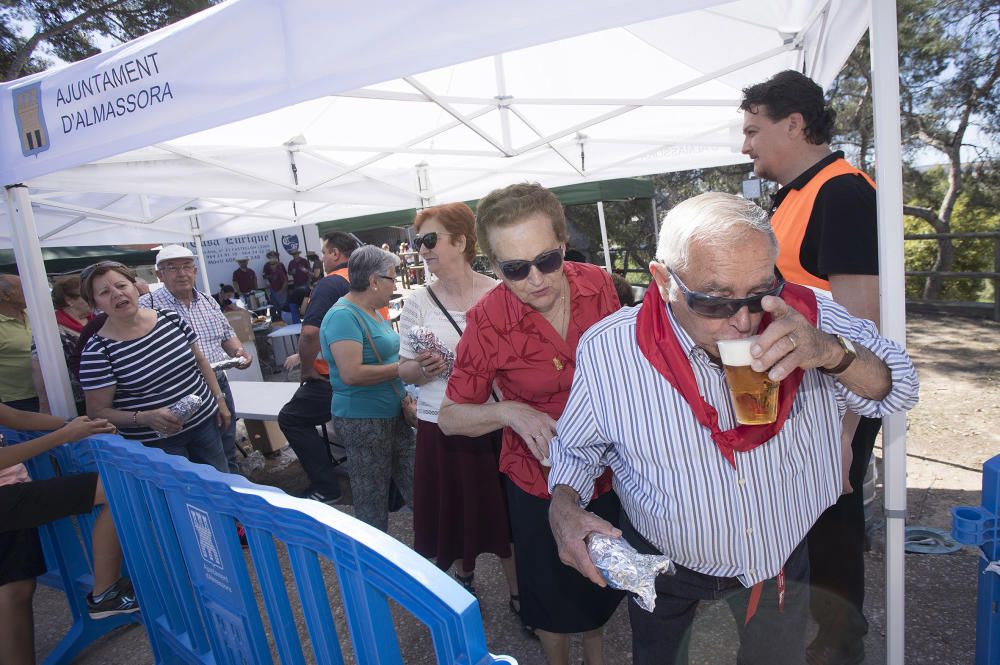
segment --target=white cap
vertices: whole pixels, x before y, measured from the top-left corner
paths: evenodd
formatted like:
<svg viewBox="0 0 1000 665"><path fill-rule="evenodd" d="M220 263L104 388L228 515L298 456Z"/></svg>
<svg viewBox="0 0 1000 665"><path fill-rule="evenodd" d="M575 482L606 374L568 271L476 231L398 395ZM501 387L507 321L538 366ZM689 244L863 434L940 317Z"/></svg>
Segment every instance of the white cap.
<svg viewBox="0 0 1000 665"><path fill-rule="evenodd" d="M195 256L191 250L185 247L178 245L168 245L162 247L156 257L156 265L168 260L175 259L195 259Z"/></svg>

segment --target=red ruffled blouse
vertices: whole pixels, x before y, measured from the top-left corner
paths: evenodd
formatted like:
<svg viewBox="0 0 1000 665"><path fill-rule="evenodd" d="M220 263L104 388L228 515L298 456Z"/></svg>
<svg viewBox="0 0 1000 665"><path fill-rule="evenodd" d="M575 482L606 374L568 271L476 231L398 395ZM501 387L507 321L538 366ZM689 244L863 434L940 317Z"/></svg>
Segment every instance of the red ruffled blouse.
<svg viewBox="0 0 1000 665"><path fill-rule="evenodd" d="M601 268L588 264L565 262L564 271L570 285L571 303L567 339L563 340L543 316L526 305L503 284L493 289L467 312L467 325L456 350L456 359L446 392L447 398L456 403L481 404L490 400L490 389L495 379L505 399L524 403L556 419L560 417L567 403L575 369L575 356L580 337L590 326L619 309L620 305L610 276ZM540 465L521 438L511 428L504 428L499 469L524 491L543 499L548 499L547 478L548 470ZM595 497L611 490L611 474L607 469L595 484Z"/></svg>

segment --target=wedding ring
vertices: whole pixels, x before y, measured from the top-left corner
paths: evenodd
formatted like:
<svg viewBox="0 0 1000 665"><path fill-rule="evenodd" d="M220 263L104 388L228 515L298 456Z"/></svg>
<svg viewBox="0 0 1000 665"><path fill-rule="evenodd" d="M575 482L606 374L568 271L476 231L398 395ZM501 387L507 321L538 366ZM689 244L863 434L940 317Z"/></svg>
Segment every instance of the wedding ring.
<svg viewBox="0 0 1000 665"><path fill-rule="evenodd" d="M794 351L797 346L796 342L794 338L791 334L788 334L787 337L791 343Z"/></svg>

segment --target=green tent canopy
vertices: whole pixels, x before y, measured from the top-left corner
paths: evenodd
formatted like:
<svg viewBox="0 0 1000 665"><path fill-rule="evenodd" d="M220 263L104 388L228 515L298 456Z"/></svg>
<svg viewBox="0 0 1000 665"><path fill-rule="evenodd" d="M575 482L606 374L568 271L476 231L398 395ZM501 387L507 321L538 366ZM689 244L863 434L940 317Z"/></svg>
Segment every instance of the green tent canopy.
<svg viewBox="0 0 1000 665"><path fill-rule="evenodd" d="M557 187L551 190L564 205L594 204L600 201L614 201L653 197L654 187L651 179L625 178ZM411 225L417 212L415 208L373 214L318 223L317 227L320 235L331 231L356 232L379 228L394 227L405 228ZM475 210L478 200L465 202Z"/></svg>
<svg viewBox="0 0 1000 665"><path fill-rule="evenodd" d="M157 252L117 246L93 246L89 247L62 247L42 248L42 255L47 274L61 274L79 271L91 264L104 260L114 260L131 267L153 264ZM13 250L0 248L0 274L19 274Z"/></svg>

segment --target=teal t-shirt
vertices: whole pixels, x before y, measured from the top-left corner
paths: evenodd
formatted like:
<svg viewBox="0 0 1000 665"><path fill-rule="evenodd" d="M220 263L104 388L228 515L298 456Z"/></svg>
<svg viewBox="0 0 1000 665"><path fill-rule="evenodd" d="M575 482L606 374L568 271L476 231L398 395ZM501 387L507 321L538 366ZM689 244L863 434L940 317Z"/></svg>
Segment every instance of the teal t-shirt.
<svg viewBox="0 0 1000 665"><path fill-rule="evenodd" d="M373 318L363 310L345 299L341 299L324 317L320 327L320 339L322 354L329 366L333 396L331 409L334 416L349 418L384 419L397 417L401 414L400 397L403 393L403 383L398 379L368 386L352 386L344 383L330 349L332 342L350 340L362 344L362 362L366 365L380 365L361 325L367 327L382 359L382 364L389 364L399 361L399 336L386 320Z"/></svg>

